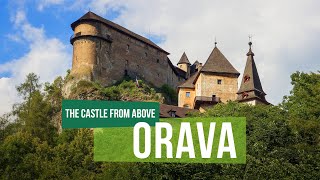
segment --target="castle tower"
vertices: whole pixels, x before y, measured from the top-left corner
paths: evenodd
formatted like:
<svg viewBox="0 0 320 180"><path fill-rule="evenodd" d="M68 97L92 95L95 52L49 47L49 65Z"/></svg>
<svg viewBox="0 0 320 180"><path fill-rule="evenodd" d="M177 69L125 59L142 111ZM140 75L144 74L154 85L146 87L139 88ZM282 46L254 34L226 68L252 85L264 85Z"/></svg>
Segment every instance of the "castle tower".
<svg viewBox="0 0 320 180"><path fill-rule="evenodd" d="M190 76L190 67L191 63L189 61L187 56L185 52L184 52L179 61L177 64L180 69L186 72L186 77L184 77L188 79Z"/></svg>
<svg viewBox="0 0 320 180"><path fill-rule="evenodd" d="M70 38L70 42L73 46L73 54L72 67L70 75L73 79L77 81L82 79L86 80L99 82L104 86L108 86L122 80L126 76L142 79L149 83L150 83L157 87L161 87L162 85L166 84L174 88L179 84L185 81L185 74L172 64L168 57L169 53L150 40L123 27L92 12L88 12L79 19L72 23L71 27L74 32L73 36Z"/></svg>
<svg viewBox="0 0 320 180"><path fill-rule="evenodd" d="M198 63L199 70L192 75L186 82L178 86L178 107L184 107L194 109L200 109L198 110L203 111L208 107L212 106L220 102L234 101L237 97L236 93L238 89L238 79L239 73L221 52L216 46L215 46L204 65L202 66ZM193 64L196 66L198 64Z"/></svg>
<svg viewBox="0 0 320 180"><path fill-rule="evenodd" d="M99 80L101 72L101 51L102 49L107 52L110 47L112 41L110 36L101 33L100 26L101 26L99 20L95 14L91 12L88 12L79 19L71 24L72 29L74 32L73 36L70 38L70 42L73 46L73 50L72 69L70 75L78 79L95 80Z"/></svg>
<svg viewBox="0 0 320 180"><path fill-rule="evenodd" d="M238 87L238 78L240 74L233 66L230 62L222 53L216 45L217 44L215 41L215 46L207 60L203 66L200 71L200 77L198 81L199 90L197 96L201 96L210 97L214 96L220 98L221 102L224 102L236 100L236 94Z"/></svg>
<svg viewBox="0 0 320 180"><path fill-rule="evenodd" d="M265 97L266 93L263 91L262 87L258 73L254 59L254 54L251 49L252 43L250 40L249 45L249 51L247 54L248 57L243 75L243 77L241 80L241 85L237 93L237 101L246 103L254 105L261 104L270 104L270 103L266 101Z"/></svg>

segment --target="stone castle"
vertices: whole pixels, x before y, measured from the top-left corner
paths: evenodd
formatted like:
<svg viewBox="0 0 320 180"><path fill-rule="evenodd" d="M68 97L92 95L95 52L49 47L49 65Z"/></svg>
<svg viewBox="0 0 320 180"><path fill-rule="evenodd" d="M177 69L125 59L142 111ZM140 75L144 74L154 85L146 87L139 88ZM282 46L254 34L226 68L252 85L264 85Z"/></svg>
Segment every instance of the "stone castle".
<svg viewBox="0 0 320 180"><path fill-rule="evenodd" d="M193 109L203 109L219 102L236 101L254 104L269 104L265 99L265 94L262 88L256 66L253 58L254 54L251 50L251 42L243 78L241 82L240 90L238 87L238 78L240 74L232 65L220 51L216 46L203 66L197 60L192 66L184 52L176 67L168 57L169 53L148 39L141 36L115 23L101 17L92 12L88 12L70 25L75 34L70 38L70 42L73 46L73 52L72 67L70 75L76 79L82 79L99 82L105 86L111 85L120 80L126 75L135 78L143 79L156 87L160 87L165 84L177 89L178 93L178 106Z"/></svg>

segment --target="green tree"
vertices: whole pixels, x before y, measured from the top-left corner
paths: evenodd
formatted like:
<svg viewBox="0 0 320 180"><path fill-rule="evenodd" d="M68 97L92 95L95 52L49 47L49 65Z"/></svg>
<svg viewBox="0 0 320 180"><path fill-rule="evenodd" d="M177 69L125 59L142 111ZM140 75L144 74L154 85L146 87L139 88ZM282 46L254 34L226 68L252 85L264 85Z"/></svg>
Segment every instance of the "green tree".
<svg viewBox="0 0 320 180"><path fill-rule="evenodd" d="M39 76L33 73L29 73L26 78L25 82L16 87L17 90L19 95L21 95L25 100L30 98L32 94L36 91L39 91L41 87L41 84L39 82Z"/></svg>
<svg viewBox="0 0 320 180"><path fill-rule="evenodd" d="M38 137L42 140L46 140L52 144L55 133L55 129L52 122L52 117L54 112L50 102L46 100L43 94L41 93L40 88L42 86L39 82L39 77L34 74L35 73L31 73L27 75L25 82L18 86L17 85L17 89L18 93L22 96L25 101L15 106L14 114L17 118L17 122L19 122L22 126L22 130L27 132L36 137Z"/></svg>
<svg viewBox="0 0 320 180"><path fill-rule="evenodd" d="M51 104L54 109L53 109L55 113L60 111L61 109L61 105L63 97L62 94L62 88L64 84L64 81L62 77L60 76L56 78L52 84L48 83L45 83L44 91L46 92L46 100Z"/></svg>
<svg viewBox="0 0 320 180"><path fill-rule="evenodd" d="M293 85L293 89L290 92L290 96L284 96L283 102L281 106L286 110L289 111L290 115L305 120L315 120L320 121L320 74L318 70L318 73L310 73L296 72L291 75L291 84Z"/></svg>

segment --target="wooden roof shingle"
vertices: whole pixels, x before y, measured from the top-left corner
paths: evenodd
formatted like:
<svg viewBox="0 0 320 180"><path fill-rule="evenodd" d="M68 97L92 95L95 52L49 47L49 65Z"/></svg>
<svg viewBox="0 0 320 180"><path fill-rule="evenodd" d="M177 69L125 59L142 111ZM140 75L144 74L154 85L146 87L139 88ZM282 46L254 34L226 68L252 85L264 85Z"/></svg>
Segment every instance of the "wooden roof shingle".
<svg viewBox="0 0 320 180"><path fill-rule="evenodd" d="M205 72L220 73L234 74L239 76L240 74L232 65L221 52L216 46L212 51L206 62L203 66L201 70L201 72Z"/></svg>
<svg viewBox="0 0 320 180"><path fill-rule="evenodd" d="M74 30L76 26L80 23L84 21L95 21L103 23L103 24L129 36L135 39L143 42L165 53L168 55L169 54L168 52L164 50L153 42L146 38L131 31L113 22L103 18L104 17L99 16L96 14L90 11L84 15L80 18L71 24L71 25L72 30Z"/></svg>

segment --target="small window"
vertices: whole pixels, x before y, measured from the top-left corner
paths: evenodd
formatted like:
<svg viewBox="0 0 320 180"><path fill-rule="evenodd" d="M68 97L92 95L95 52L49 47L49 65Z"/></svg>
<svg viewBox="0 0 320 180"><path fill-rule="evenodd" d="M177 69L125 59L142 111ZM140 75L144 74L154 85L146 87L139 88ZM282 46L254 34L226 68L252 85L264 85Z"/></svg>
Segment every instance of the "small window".
<svg viewBox="0 0 320 180"><path fill-rule="evenodd" d="M244 83L248 82L250 80L250 76L246 75L243 79L244 79Z"/></svg>
<svg viewBox="0 0 320 180"><path fill-rule="evenodd" d="M186 92L186 97L190 97L190 92Z"/></svg>
<svg viewBox="0 0 320 180"><path fill-rule="evenodd" d="M158 74L157 74L159 78L160 76L159 72Z"/></svg>
<svg viewBox="0 0 320 180"><path fill-rule="evenodd" d="M191 107L187 104L183 105L184 108L189 108Z"/></svg>
<svg viewBox="0 0 320 180"><path fill-rule="evenodd" d="M127 59L125 62L125 65L128 65L129 63Z"/></svg>
<svg viewBox="0 0 320 180"><path fill-rule="evenodd" d="M102 74L105 74L107 72L106 68L102 68Z"/></svg>
<svg viewBox="0 0 320 180"><path fill-rule="evenodd" d="M128 45L127 43L127 51L129 51L130 47L129 43Z"/></svg>
<svg viewBox="0 0 320 180"><path fill-rule="evenodd" d="M217 82L217 84L222 84L222 80L220 79L218 79Z"/></svg>
<svg viewBox="0 0 320 180"><path fill-rule="evenodd" d="M159 59L157 59L157 63L159 63Z"/></svg>
<svg viewBox="0 0 320 180"><path fill-rule="evenodd" d="M146 51L145 53L145 57L149 56L148 55Z"/></svg>
<svg viewBox="0 0 320 180"><path fill-rule="evenodd" d="M242 99L244 99L248 97L250 95L246 92L243 92L242 95Z"/></svg>
<svg viewBox="0 0 320 180"><path fill-rule="evenodd" d="M170 111L169 113L171 117L175 118L176 116L176 112L174 111Z"/></svg>

